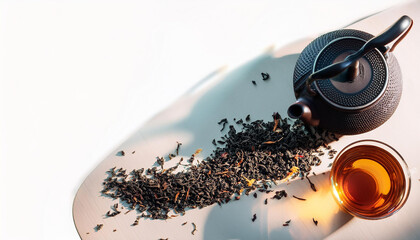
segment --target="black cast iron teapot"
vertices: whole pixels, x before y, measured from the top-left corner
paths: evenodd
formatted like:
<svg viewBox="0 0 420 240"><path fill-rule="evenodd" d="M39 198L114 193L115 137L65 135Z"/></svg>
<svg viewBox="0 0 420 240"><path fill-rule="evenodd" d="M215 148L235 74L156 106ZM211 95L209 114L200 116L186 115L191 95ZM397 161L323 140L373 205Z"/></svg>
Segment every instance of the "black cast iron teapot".
<svg viewBox="0 0 420 240"><path fill-rule="evenodd" d="M299 118L308 124L321 127L330 131L341 134L360 134L377 128L390 118L398 106L402 91L402 79L400 67L392 52L397 44L404 38L411 28L413 21L407 16L403 16L384 32L375 37L368 33L362 31L350 29L342 29L325 34L312 41L302 52L297 61L294 73L293 82L295 94L297 101L288 108L288 115L292 118ZM395 40L392 47L385 46Z"/></svg>

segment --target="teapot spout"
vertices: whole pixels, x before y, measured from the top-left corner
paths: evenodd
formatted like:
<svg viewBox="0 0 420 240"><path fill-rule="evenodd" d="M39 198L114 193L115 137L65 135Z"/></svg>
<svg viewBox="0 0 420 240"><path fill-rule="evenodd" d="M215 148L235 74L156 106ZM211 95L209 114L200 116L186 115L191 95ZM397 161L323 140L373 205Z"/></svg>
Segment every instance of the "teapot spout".
<svg viewBox="0 0 420 240"><path fill-rule="evenodd" d="M300 119L304 122L313 126L317 126L319 123L319 121L313 118L313 116L312 111L309 105L298 99L297 102L296 102L289 107L287 112L289 117L293 119Z"/></svg>

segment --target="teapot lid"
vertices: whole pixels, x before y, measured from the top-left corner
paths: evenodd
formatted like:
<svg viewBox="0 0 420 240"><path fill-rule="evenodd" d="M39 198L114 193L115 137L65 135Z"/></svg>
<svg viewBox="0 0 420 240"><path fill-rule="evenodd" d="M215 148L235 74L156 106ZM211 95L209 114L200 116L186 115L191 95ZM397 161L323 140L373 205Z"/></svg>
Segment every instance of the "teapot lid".
<svg viewBox="0 0 420 240"><path fill-rule="evenodd" d="M386 60L381 52L376 48L365 54L359 61L358 73L354 80L346 82L336 81L332 78L314 82L310 88L315 88L325 101L338 108L349 110L355 110L365 108L380 98L385 91L388 81L388 68ZM367 41L356 37L344 37L336 39L323 48L318 55L314 63L313 72L315 72L334 63L341 61L347 56L359 50Z"/></svg>

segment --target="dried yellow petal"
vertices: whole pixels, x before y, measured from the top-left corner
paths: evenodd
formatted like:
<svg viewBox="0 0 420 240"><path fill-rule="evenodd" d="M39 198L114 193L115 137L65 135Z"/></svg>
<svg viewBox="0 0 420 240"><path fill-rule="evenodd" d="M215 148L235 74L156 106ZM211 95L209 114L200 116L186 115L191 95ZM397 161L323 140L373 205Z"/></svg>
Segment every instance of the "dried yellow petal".
<svg viewBox="0 0 420 240"><path fill-rule="evenodd" d="M199 149L197 149L193 155L195 156L199 154L202 150L201 148Z"/></svg>

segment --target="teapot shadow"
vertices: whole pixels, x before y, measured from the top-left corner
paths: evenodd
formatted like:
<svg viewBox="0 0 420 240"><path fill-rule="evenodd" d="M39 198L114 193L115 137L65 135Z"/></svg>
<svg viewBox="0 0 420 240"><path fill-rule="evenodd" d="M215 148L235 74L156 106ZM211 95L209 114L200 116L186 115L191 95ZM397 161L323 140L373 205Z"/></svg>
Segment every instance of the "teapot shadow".
<svg viewBox="0 0 420 240"><path fill-rule="evenodd" d="M173 133L180 137L176 140L182 142L180 153L188 157L198 149L202 149L201 156L209 156L214 149L213 139L217 140L229 131L229 127L227 125L222 132L221 125L217 124L221 119L225 118L229 121L228 125L234 125L237 130L241 131L241 126L236 124L233 120L245 119L248 114L251 121L257 120L272 121L272 112L279 112L282 118L287 116L287 109L296 100L294 95L292 79L295 65L299 54L290 54L279 57L273 56L273 52L266 52L252 59L222 76L215 82L211 83L212 78L217 75L217 71L212 72L198 84L214 84L202 91L197 91L201 86L195 86L190 90L196 93L186 93L186 96L174 104L175 111L171 111L169 115L159 114L128 139L126 145L136 149L141 148L138 139L148 139L159 138L160 143L167 141L168 133ZM267 81L262 80L260 75L265 72L271 75ZM192 139L185 142L181 133L185 133ZM160 154L164 156L172 152L172 148ZM256 80L257 85L252 85L252 80ZM173 147L177 144L173 140ZM336 134L337 139L341 136Z"/></svg>
<svg viewBox="0 0 420 240"><path fill-rule="evenodd" d="M214 206L207 219L204 230L204 239L313 239L322 239L333 233L351 220L353 216L341 210L335 201L332 194L329 181L329 172L309 177L310 181L314 183L317 189L316 193L311 189L308 180L295 180L289 183L283 183L278 185L273 189L274 191L285 190L288 195L280 200L272 199L274 192L268 193L257 191L257 198L254 198L252 193L248 196L242 196L241 200L222 205L222 207ZM255 213L257 218L254 222L251 219ZM291 220L287 227L282 225ZM305 199L301 200L293 197L294 196ZM267 204L263 203L267 198Z"/></svg>
<svg viewBox="0 0 420 240"><path fill-rule="evenodd" d="M218 139L229 131L228 126L221 132L221 126L217 124L221 119L225 118L229 121L228 125L234 125L240 131L240 126L235 124L232 120L244 119L249 114L252 121L259 119L266 121L272 121L272 112L279 112L282 117L287 117L287 107L295 101L292 79L294 67L299 54L291 54L279 57L274 57L272 52L266 52L250 60L225 74L219 74L217 81L212 81L215 77L217 71L211 73L201 81L201 85L208 84L214 84L200 91L200 86L195 86L191 89L194 93L188 93L172 106L170 115L163 113L159 114L132 135L125 144L131 148L139 150L144 143L138 140L159 138L160 143L167 141L168 135L173 133L179 138L175 140L183 143L179 154L189 156L198 149L202 149L201 156L209 156L214 149L212 139ZM270 78L266 81L261 80L261 72L266 72L270 74ZM174 150L169 149L159 154L165 156ZM184 139L183 132L191 138L190 142ZM252 85L252 80L256 80L257 85ZM177 146L174 140L173 147Z"/></svg>

